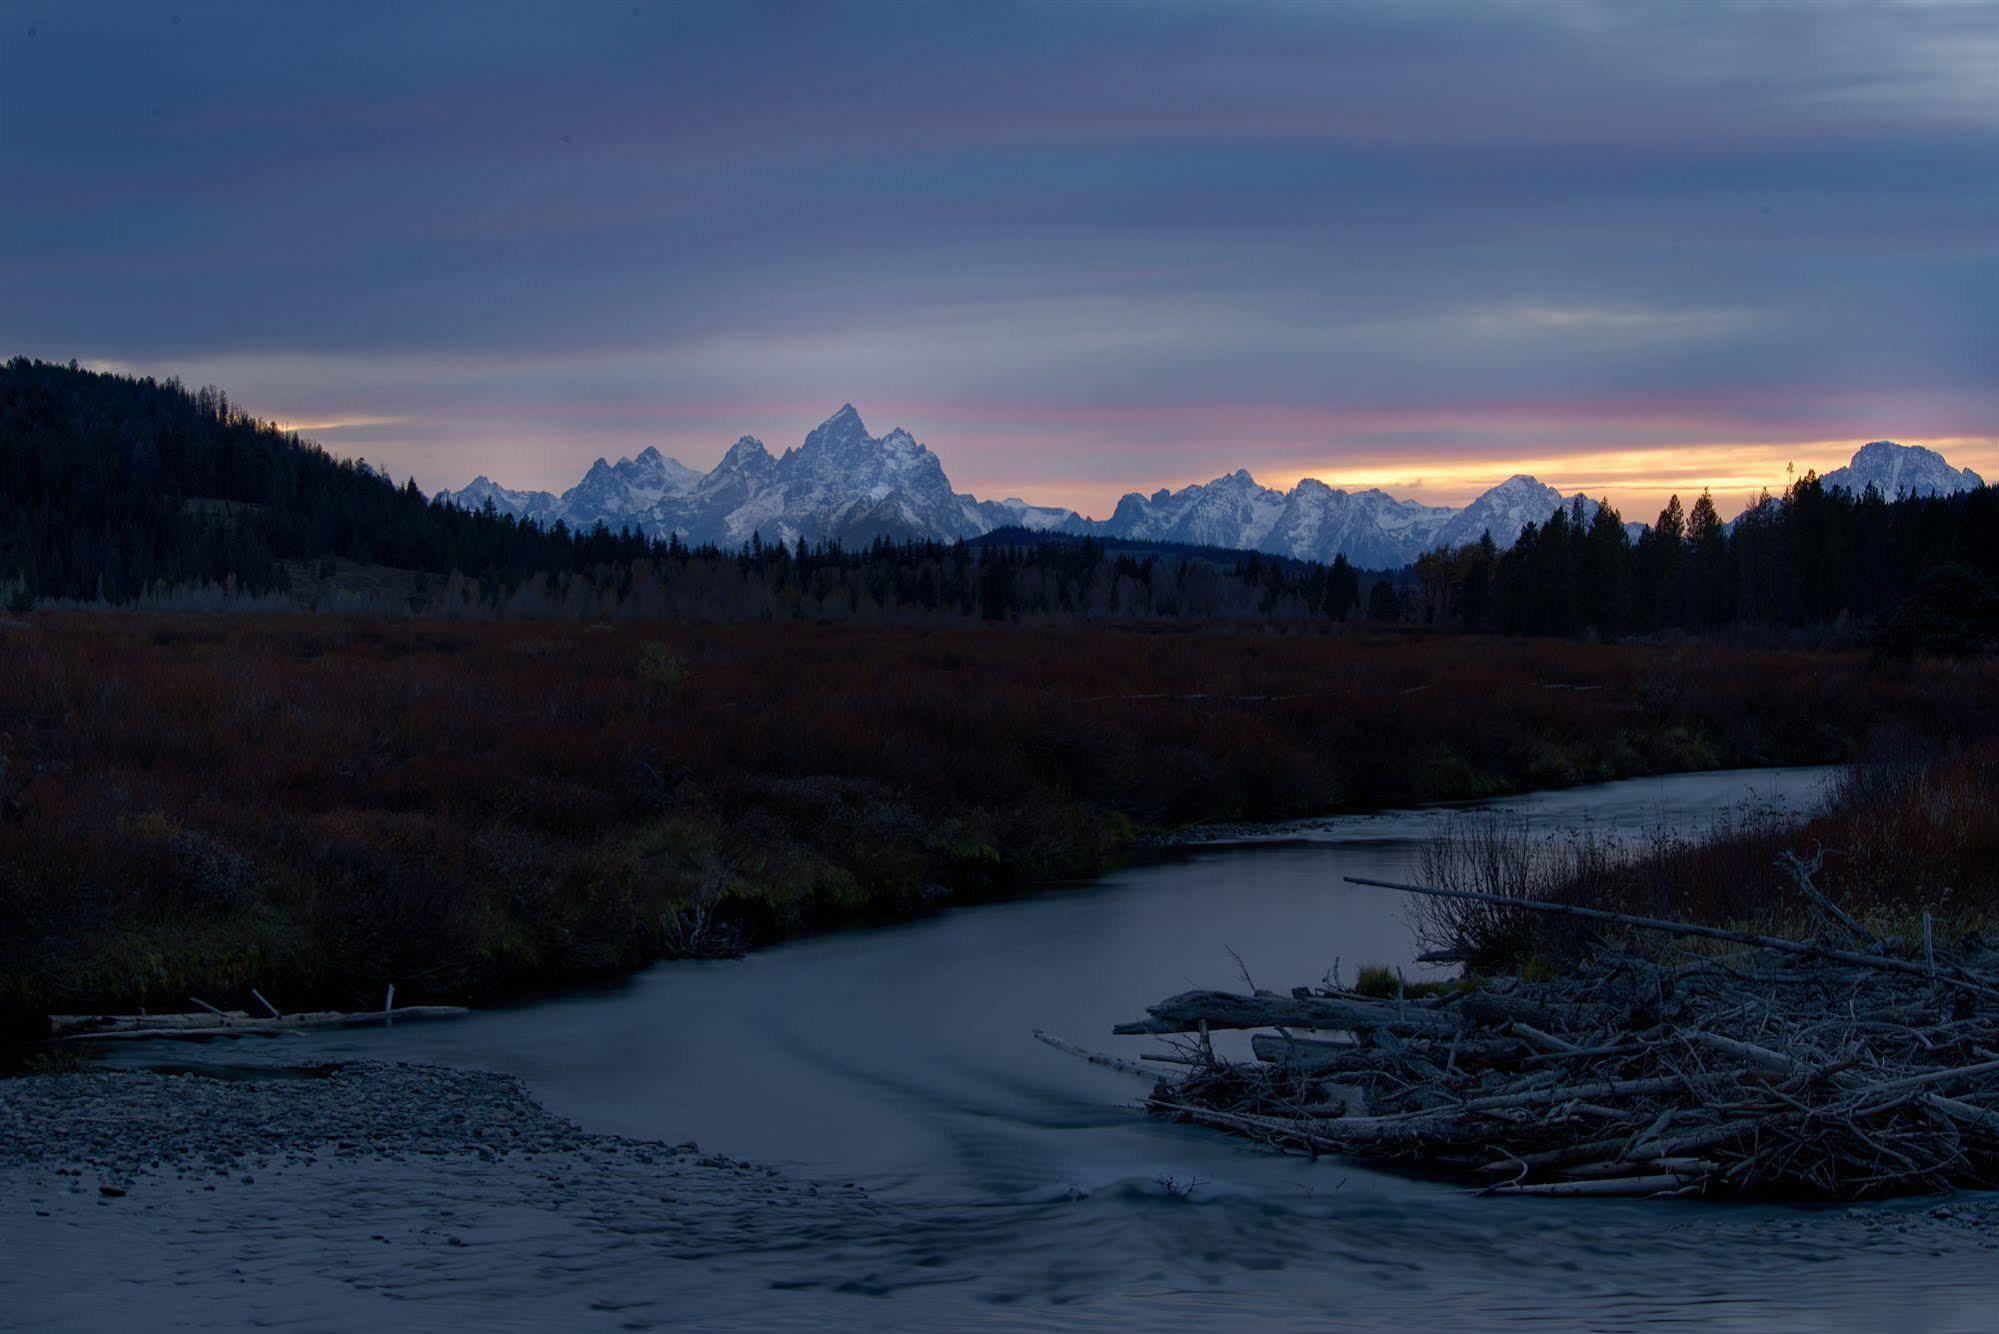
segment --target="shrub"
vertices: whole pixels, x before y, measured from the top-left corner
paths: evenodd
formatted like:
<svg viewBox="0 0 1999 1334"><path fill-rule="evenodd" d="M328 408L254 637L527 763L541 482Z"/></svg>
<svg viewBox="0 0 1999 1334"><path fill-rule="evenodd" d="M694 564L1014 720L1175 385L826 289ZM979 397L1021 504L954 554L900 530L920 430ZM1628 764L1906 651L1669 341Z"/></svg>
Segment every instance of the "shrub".
<svg viewBox="0 0 1999 1334"><path fill-rule="evenodd" d="M911 912L1106 869L1148 829L1213 818L1273 818L1525 787L1547 773L1615 778L1695 757L1720 765L1846 759L1874 720L1890 719L1913 741L1990 734L1999 665L1932 661L1920 671L1873 670L1865 654L1449 638L1349 630L1288 634L1072 628L853 629L847 626L412 620L341 616L91 614L49 610L0 638L0 1026L22 1027L51 1010L246 1002L248 985L291 1005L377 1005L389 981L410 1001L465 1000L630 968L669 948L675 912L706 910L681 933L748 944L837 921ZM1999 857L1993 848L1918 824L1912 809L1895 836L1961 848L1966 873ZM672 708L634 708L633 677L641 690L671 690ZM1979 827L1969 786L1943 820Z"/></svg>

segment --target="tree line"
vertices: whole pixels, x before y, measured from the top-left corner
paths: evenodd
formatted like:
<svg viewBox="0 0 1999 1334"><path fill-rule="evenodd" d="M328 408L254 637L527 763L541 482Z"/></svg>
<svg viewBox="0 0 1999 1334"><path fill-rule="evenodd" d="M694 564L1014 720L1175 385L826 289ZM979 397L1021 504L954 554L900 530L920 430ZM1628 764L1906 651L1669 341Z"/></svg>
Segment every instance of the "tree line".
<svg viewBox="0 0 1999 1334"><path fill-rule="evenodd" d="M0 370L0 597L19 607L39 598L120 605L199 588L226 599L295 596L300 570L345 560L424 576L420 600L454 614L533 614L560 609L726 619L883 617L904 620L1099 617L1402 621L1513 634L1615 636L1748 625L1865 627L1890 646L1964 652L1999 648L1999 502L1989 488L1947 497L1893 500L1829 489L1809 474L1725 524L1708 494L1684 509L1677 497L1635 537L1608 503L1559 510L1503 550L1492 539L1424 554L1406 571L1364 573L1339 556L1329 565L1204 548L1117 549L1095 539L1008 531L967 542L751 543L733 552L596 526L587 532L449 505L239 410L221 391L17 358Z"/></svg>
<svg viewBox="0 0 1999 1334"><path fill-rule="evenodd" d="M436 593L430 607L445 615L636 617L718 622L805 620L875 623L1000 622L1094 619L1320 622L1326 615L1334 571L1326 566L1236 552L1114 551L1093 537L1009 541L1004 530L975 542L873 540L863 544L752 541L734 552L670 542L655 556L568 574L546 573L510 585L453 574Z"/></svg>
<svg viewBox="0 0 1999 1334"><path fill-rule="evenodd" d="M1994 647L1999 629L1999 498L1990 487L1948 496L1887 499L1871 487L1862 495L1827 487L1809 472L1775 497L1767 493L1727 524L1705 492L1689 509L1674 495L1655 522L1633 537L1608 502L1589 508L1580 499L1540 524L1529 524L1512 547L1502 550L1491 540L1429 552L1414 563L1408 611L1425 622L1521 634L1620 636L1674 630L1700 632L1747 624L1794 627L1872 626L1875 639L1889 647L1962 650Z"/></svg>
<svg viewBox="0 0 1999 1334"><path fill-rule="evenodd" d="M93 603L164 602L183 590L216 590L230 600L293 593L298 573L342 560L435 576L424 596L452 613L543 611L566 606L735 619L792 616L1005 619L1066 615L1312 618L1349 572L1249 552L1111 552L1098 540L995 534L977 544L879 539L854 545L765 542L760 534L736 552L597 526L583 532L431 499L360 461L346 460L239 409L220 391L15 357L0 373L0 590L23 606L38 598Z"/></svg>

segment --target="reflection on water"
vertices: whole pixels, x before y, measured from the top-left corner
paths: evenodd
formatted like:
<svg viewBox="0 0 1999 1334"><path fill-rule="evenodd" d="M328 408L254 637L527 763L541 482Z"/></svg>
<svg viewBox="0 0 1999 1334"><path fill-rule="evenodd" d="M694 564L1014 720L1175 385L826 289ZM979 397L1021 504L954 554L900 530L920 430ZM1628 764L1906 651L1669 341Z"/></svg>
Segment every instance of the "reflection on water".
<svg viewBox="0 0 1999 1334"><path fill-rule="evenodd" d="M1142 1050L1144 1041L1110 1039L1109 1027L1178 989L1241 985L1232 949L1260 985L1283 988L1366 963L1411 960L1405 896L1342 884L1344 874L1406 879L1437 815L1420 812L1303 823L1280 831L1283 840L1215 848L1014 903L951 912L916 924L811 939L731 962L661 965L613 991L390 1032L324 1034L268 1045L286 1059L363 1055L477 1066L521 1074L550 1107L595 1130L701 1144L839 1182L855 1180L920 1223L834 1252L806 1237L790 1262L802 1285L865 1267L883 1320L921 1324L962 1300L1031 1324L1057 1309L1104 1324L1147 1326L1312 1317L1370 1325L1394 1311L1426 1328L1551 1323L1619 1327L1664 1317L1770 1328L1871 1327L1881 1315L1879 1267L1913 1258L1844 1215L1643 1203L1499 1202L1342 1163L1281 1157L1198 1129L1157 1124L1128 1109L1140 1086L1034 1043L1036 1027L1093 1047ZM1547 830L1689 828L1747 800L1809 803L1827 771L1791 770L1666 777L1496 802ZM1929 1258L1915 1327L1953 1324L1958 1307L1999 1295L1976 1259ZM1201 1180L1190 1202L1171 1198L1155 1180Z"/></svg>

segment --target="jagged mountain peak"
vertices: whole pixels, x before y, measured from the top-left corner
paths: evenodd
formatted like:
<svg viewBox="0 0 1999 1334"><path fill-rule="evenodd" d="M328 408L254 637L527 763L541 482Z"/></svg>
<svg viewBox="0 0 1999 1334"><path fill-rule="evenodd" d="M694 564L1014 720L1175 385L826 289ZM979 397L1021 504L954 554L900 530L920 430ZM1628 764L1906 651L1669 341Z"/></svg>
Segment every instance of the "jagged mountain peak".
<svg viewBox="0 0 1999 1334"><path fill-rule="evenodd" d="M547 491L513 490L500 486L482 473L460 491L441 493L442 497L464 509L481 510L490 502L499 513L519 518L533 518L539 520L549 517L559 505L558 497Z"/></svg>
<svg viewBox="0 0 1999 1334"><path fill-rule="evenodd" d="M1889 500L1905 496L1950 494L1983 486L1983 480L1975 471L1953 467L1940 453L1922 446L1907 445L1880 439L1866 444L1856 451L1847 466L1827 472L1820 480L1827 490L1842 489L1861 495L1871 486Z"/></svg>
<svg viewBox="0 0 1999 1334"><path fill-rule="evenodd" d="M869 441L867 429L857 410L850 403L843 406L807 434L801 448L809 452L821 448Z"/></svg>
<svg viewBox="0 0 1999 1334"><path fill-rule="evenodd" d="M748 461L761 460L769 460L771 456L764 443L757 437L747 434L742 436L726 451L719 467L737 467Z"/></svg>
<svg viewBox="0 0 1999 1334"><path fill-rule="evenodd" d="M1017 498L994 502L954 491L937 456L901 426L875 439L849 402L776 458L755 435L739 437L712 472L703 475L649 447L632 460L596 461L581 482L559 498L547 492L509 491L482 475L460 492L441 495L471 509L490 501L505 514L581 527L596 523L734 546L759 533L765 541L970 537L1004 526L1249 549L1327 562L1339 553L1363 567L1394 568L1436 547L1477 542L1486 531L1501 545L1511 545L1524 527L1580 502L1585 521L1595 519L1597 502L1566 495L1529 474L1513 474L1461 507L1435 506L1373 488L1350 492L1307 477L1286 491L1264 487L1244 467L1204 483L1125 494L1107 519L1091 520L1061 507L1035 506ZM1857 450L1850 466L1825 474L1825 485L1859 491L1872 484L1888 496L1943 493L1979 486L1980 478L1922 447L1875 440Z"/></svg>

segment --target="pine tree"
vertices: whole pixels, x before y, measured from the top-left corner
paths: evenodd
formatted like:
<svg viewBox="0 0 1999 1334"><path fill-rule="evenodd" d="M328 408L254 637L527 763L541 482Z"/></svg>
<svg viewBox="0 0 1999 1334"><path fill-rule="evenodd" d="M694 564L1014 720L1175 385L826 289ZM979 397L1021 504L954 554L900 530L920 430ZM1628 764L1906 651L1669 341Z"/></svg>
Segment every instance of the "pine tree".
<svg viewBox="0 0 1999 1334"><path fill-rule="evenodd" d="M1343 552L1336 554L1327 574L1322 610L1332 620L1345 620L1360 603L1359 583L1357 574Z"/></svg>
<svg viewBox="0 0 1999 1334"><path fill-rule="evenodd" d="M1372 587L1369 597L1369 614L1372 619L1385 622L1395 622L1401 618L1401 609L1396 590L1390 581L1384 579L1376 582Z"/></svg>
<svg viewBox="0 0 1999 1334"><path fill-rule="evenodd" d="M1694 626L1711 627L1726 623L1731 618L1733 582L1726 531L1709 492L1704 490L1690 512L1687 524L1686 594L1684 604L1687 621Z"/></svg>
<svg viewBox="0 0 1999 1334"><path fill-rule="evenodd" d="M1621 633L1628 618L1628 595L1626 587L1630 541L1619 512L1606 499L1600 499L1582 538L1578 578L1579 628L1590 628L1606 634Z"/></svg>

